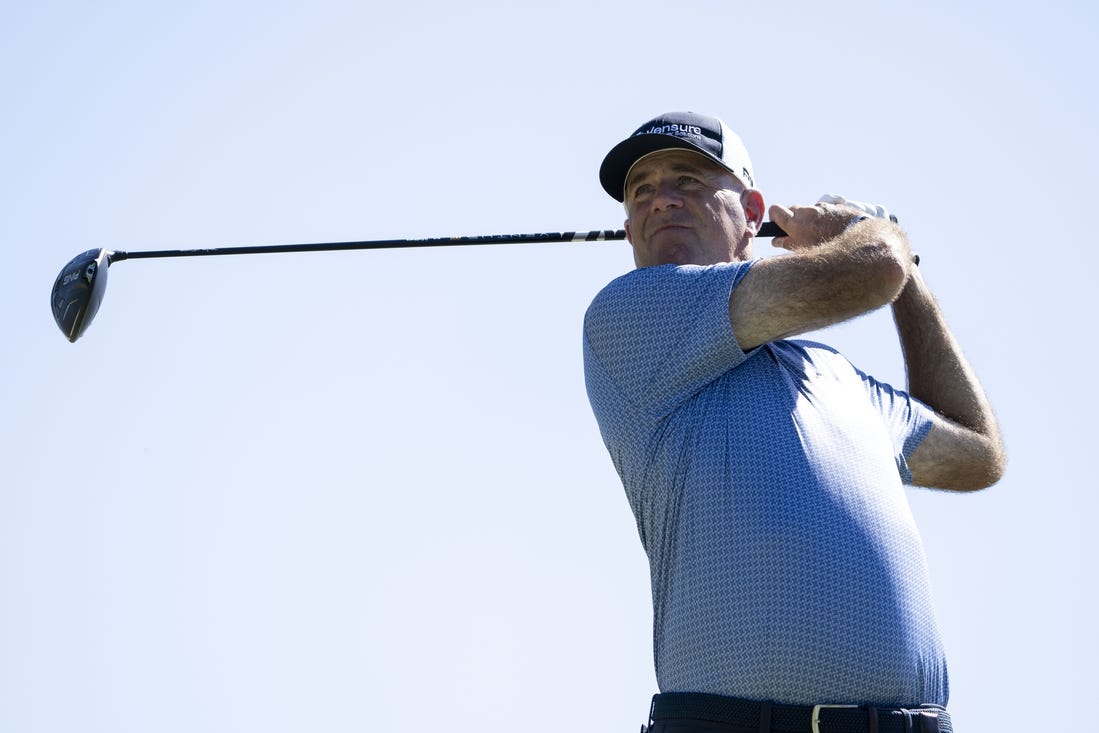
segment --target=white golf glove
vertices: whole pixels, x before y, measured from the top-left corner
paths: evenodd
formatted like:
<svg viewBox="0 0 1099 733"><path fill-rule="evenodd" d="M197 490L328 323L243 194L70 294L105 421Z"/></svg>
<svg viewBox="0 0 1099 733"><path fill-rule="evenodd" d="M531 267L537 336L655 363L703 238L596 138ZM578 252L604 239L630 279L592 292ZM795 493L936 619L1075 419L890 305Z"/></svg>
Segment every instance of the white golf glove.
<svg viewBox="0 0 1099 733"><path fill-rule="evenodd" d="M848 206L858 210L869 216L887 219L896 222L897 218L891 215L887 209L883 206L857 201L847 199L841 195L829 194L824 194L818 199L817 203L824 203Z"/></svg>

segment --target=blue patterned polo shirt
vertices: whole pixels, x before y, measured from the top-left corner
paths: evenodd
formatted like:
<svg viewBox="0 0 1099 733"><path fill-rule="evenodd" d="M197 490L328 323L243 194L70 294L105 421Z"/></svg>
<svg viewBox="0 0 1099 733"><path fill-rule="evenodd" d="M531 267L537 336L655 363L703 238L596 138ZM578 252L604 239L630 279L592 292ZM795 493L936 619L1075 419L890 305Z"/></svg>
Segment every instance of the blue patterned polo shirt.
<svg viewBox="0 0 1099 733"><path fill-rule="evenodd" d="M752 263L733 263L705 267L671 265L638 269L615 280L597 295L584 318L584 351L587 392L607 448L623 483L651 569L656 673L660 691L702 692L786 703L947 704L948 678L921 541L903 489L910 476L905 460L931 428L929 407L859 371L831 348L804 340L775 341L744 354L730 329L728 296Z"/></svg>

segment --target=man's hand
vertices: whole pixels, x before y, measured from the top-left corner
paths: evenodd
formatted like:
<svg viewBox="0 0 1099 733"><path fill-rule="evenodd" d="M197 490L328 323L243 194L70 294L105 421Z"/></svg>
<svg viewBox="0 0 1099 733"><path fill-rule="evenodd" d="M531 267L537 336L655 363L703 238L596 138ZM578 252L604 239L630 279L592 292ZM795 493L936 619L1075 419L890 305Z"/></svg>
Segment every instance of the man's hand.
<svg viewBox="0 0 1099 733"><path fill-rule="evenodd" d="M863 214L857 210L846 206L820 202L812 206L796 205L788 208L780 205L772 205L769 209L770 220L776 223L786 232L787 236L773 238L773 246L793 251L801 251L815 247L840 235Z"/></svg>

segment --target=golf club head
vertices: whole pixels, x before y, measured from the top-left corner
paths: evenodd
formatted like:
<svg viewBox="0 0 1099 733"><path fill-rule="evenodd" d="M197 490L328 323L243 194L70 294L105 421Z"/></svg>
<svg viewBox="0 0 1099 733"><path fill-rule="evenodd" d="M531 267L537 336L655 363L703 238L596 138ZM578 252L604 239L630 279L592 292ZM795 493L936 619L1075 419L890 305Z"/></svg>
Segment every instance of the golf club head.
<svg viewBox="0 0 1099 733"><path fill-rule="evenodd" d="M75 342L91 323L99 308L106 286L111 252L103 249L91 249L72 259L59 273L52 288L51 305L55 321L62 332L70 342Z"/></svg>

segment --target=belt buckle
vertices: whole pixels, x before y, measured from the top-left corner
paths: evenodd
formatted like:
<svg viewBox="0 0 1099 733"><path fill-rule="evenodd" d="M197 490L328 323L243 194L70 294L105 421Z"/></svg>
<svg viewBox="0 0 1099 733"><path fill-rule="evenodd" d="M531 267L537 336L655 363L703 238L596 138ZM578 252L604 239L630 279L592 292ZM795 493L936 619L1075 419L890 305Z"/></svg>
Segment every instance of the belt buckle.
<svg viewBox="0 0 1099 733"><path fill-rule="evenodd" d="M820 712L824 709L858 709L860 705L844 704L819 704L813 706L811 718L811 733L821 733L819 726L820 722Z"/></svg>

